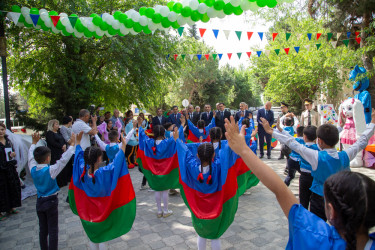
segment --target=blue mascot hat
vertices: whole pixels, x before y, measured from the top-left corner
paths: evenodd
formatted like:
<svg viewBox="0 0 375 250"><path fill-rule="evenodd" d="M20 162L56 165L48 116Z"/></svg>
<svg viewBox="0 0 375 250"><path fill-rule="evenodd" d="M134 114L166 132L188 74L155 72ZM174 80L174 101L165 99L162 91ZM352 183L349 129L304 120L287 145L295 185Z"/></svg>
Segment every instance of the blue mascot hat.
<svg viewBox="0 0 375 250"><path fill-rule="evenodd" d="M361 91L359 92L366 90L369 86L369 79L366 77L358 81L353 84L353 89L356 91ZM351 81L355 81L356 77L359 75L366 74L366 69L357 65L356 65L354 69L349 73L349 80Z"/></svg>

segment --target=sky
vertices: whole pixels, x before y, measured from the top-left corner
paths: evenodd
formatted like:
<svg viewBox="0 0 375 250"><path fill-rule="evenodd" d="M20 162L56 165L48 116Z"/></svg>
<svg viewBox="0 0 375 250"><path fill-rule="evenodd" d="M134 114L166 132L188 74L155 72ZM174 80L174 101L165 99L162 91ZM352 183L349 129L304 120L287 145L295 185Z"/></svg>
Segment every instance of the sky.
<svg viewBox="0 0 375 250"><path fill-rule="evenodd" d="M215 49L217 53L223 53L222 59L220 62L220 67L228 64L233 67L238 67L242 65L246 67L250 65L250 61L246 53L251 51L252 52L251 56L257 56L253 48L259 48L262 50L268 42L264 34L262 42L257 32L267 32L271 24L261 20L256 20L247 13L239 16L231 15L222 19L218 18L211 19L208 23L198 22L197 24L197 28L205 28L207 29L203 37L204 42ZM235 31L242 31L241 41L240 39L239 41ZM215 37L212 29L218 29L219 31L217 39ZM231 31L227 40L223 30L229 30ZM247 32L254 32L250 40L248 41ZM237 53L242 51L241 59L238 59ZM233 53L230 61L228 58L227 53ZM185 29L183 35L187 32L188 25L184 25ZM203 55L201 60L206 60ZM189 56L185 57L190 60ZM179 36L177 32L175 33Z"/></svg>

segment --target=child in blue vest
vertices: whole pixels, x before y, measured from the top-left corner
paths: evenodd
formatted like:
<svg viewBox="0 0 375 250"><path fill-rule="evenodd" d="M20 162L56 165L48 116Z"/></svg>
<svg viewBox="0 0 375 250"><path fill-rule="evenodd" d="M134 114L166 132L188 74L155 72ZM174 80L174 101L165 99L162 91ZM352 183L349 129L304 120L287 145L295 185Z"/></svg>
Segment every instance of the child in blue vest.
<svg viewBox="0 0 375 250"><path fill-rule="evenodd" d="M294 126L294 122L293 118L289 117L285 117L285 119L283 119L283 124L281 124L281 120L279 117L278 120L277 127L281 127L285 129L290 135L294 136L295 131ZM284 155L288 161L289 157L291 150L288 146L281 144L281 150L279 160L284 159ZM287 175L288 171L288 165L287 163L284 173Z"/></svg>
<svg viewBox="0 0 375 250"><path fill-rule="evenodd" d="M246 145L244 138L244 131L239 132L233 116L230 121L226 120L226 137L232 150L239 155L250 169L270 191L274 193L289 223L289 241L285 249L375 249L375 233L369 234L369 229L375 226L375 181L362 174L348 171L342 171L330 176L325 180L323 189L326 212L329 224L300 205L292 192L272 169L254 155ZM319 158L324 157L327 162L324 167L331 173L334 166L339 164L335 164L326 155L333 152L324 147L324 151L312 150L296 142L289 137L286 141L295 150L301 149L299 153L305 158L306 152L313 153L317 160L310 162L312 169L323 166L317 164ZM345 150L346 158L353 158L374 131L375 125L371 123L354 147ZM319 147L323 148L328 141L332 150L335 144L328 139L333 135L327 135L326 125L322 125L324 130L317 133ZM266 120L261 120L266 132L272 135L273 131ZM375 111L372 115L372 123L375 123ZM338 131L337 136L336 143L338 139Z"/></svg>
<svg viewBox="0 0 375 250"><path fill-rule="evenodd" d="M75 136L73 132L70 141L71 146L54 165L49 165L51 160L51 152L49 148L44 146L36 147L36 143L40 140L39 134L35 133L32 136L32 144L29 150L28 157L28 163L30 170L30 172L37 190L37 197L36 209L39 222L39 242L42 250L53 249L57 249L58 245L58 200L57 196L59 189L56 181L56 177L63 169L69 161L74 152Z"/></svg>
<svg viewBox="0 0 375 250"><path fill-rule="evenodd" d="M367 146L369 140L374 133L375 125L370 123L359 139L350 147L338 153L335 147L339 140L339 130L334 126L330 124L325 124L320 126L317 131L317 141L320 151L308 148L296 141L294 137L285 132L281 132L267 128L274 138L282 143L287 145L296 152L311 165L312 169L313 182L311 188L310 211L326 221L323 193L323 184L328 177L338 172L345 170L350 171L350 161L362 150Z"/></svg>
<svg viewBox="0 0 375 250"><path fill-rule="evenodd" d="M300 203L304 208L308 209L310 201L311 193L312 193L310 189L312 185L313 179L312 175L311 174L312 169L310 164L305 160L301 157L300 168L299 191L299 195ZM317 128L314 126L308 126L304 128L303 133L303 137L305 144L305 146L314 150L319 150L319 149L315 141L317 137L316 134Z"/></svg>
<svg viewBox="0 0 375 250"><path fill-rule="evenodd" d="M292 150L288 157L287 158L287 166L288 172L287 176L284 181L284 183L288 186L289 186L291 181L295 178L296 171L300 172L300 164L301 158L299 154ZM304 146L303 133L304 128L305 127L301 126L297 128L297 138L295 138L296 141ZM293 130L293 127L284 127L284 130L289 134L287 135L293 136L294 134L287 130L285 130L287 128L292 128ZM284 144L283 146L288 147L288 146ZM282 132L282 129L278 126L281 130Z"/></svg>

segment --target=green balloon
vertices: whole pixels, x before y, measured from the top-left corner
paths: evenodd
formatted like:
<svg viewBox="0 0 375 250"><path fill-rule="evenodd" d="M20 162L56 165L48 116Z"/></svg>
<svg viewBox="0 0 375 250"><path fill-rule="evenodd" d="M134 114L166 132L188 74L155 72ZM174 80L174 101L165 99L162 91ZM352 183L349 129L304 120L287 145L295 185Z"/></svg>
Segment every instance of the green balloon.
<svg viewBox="0 0 375 250"><path fill-rule="evenodd" d="M87 28L84 30L84 36L88 38L92 37L94 34L94 32L90 32Z"/></svg>
<svg viewBox="0 0 375 250"><path fill-rule="evenodd" d="M275 0L269 0L267 1L267 5L269 8L273 8L276 7L277 3L277 1Z"/></svg>
<svg viewBox="0 0 375 250"><path fill-rule="evenodd" d="M36 8L31 8L30 10L30 14L39 14L39 10Z"/></svg>
<svg viewBox="0 0 375 250"><path fill-rule="evenodd" d="M224 1L220 0L219 0L215 2L214 2L213 6L215 10L221 10L223 9L225 5Z"/></svg>
<svg viewBox="0 0 375 250"><path fill-rule="evenodd" d="M124 24L126 28L132 28L134 25L134 21L133 20L128 18L125 22Z"/></svg>
<svg viewBox="0 0 375 250"><path fill-rule="evenodd" d="M149 34L153 32L148 28L147 24L146 26L143 27L143 31L145 34Z"/></svg>
<svg viewBox="0 0 375 250"><path fill-rule="evenodd" d="M70 17L78 17L78 15L76 14L71 14Z"/></svg>
<svg viewBox="0 0 375 250"><path fill-rule="evenodd" d="M25 27L29 28L33 27L33 24L30 24L26 22L24 22Z"/></svg>
<svg viewBox="0 0 375 250"><path fill-rule="evenodd" d="M141 15L145 15L147 8L148 7L141 7L139 10L139 14Z"/></svg>
<svg viewBox="0 0 375 250"><path fill-rule="evenodd" d="M48 31L51 29L48 27L44 24L42 24L41 27L43 31Z"/></svg>
<svg viewBox="0 0 375 250"><path fill-rule="evenodd" d="M184 17L189 17L191 15L192 11L190 7L186 6L181 10L181 15Z"/></svg>
<svg viewBox="0 0 375 250"><path fill-rule="evenodd" d="M167 17L164 17L161 22L162 26L165 28L169 28L171 25L171 23Z"/></svg>
<svg viewBox="0 0 375 250"><path fill-rule="evenodd" d="M191 15L191 19L195 22L199 21L201 18L201 14L196 10L194 11L192 11Z"/></svg>
<svg viewBox="0 0 375 250"><path fill-rule="evenodd" d="M22 15L21 14L19 19L18 22L25 23L25 17Z"/></svg>
<svg viewBox="0 0 375 250"><path fill-rule="evenodd" d="M177 21L176 21L172 23L172 27L175 29L181 28L180 27L180 26Z"/></svg>
<svg viewBox="0 0 375 250"><path fill-rule="evenodd" d="M233 6L229 3L228 3L224 6L223 11L226 15L229 15L233 14Z"/></svg>
<svg viewBox="0 0 375 250"><path fill-rule="evenodd" d="M175 1L170 1L172 2L168 2L167 6L171 12L173 10L174 2Z"/></svg>
<svg viewBox="0 0 375 250"><path fill-rule="evenodd" d="M235 7L233 8L233 12L235 15L239 15L243 14L243 11L240 6Z"/></svg>
<svg viewBox="0 0 375 250"><path fill-rule="evenodd" d="M114 19L118 20L119 19L119 15L123 13L120 11L115 11L113 15Z"/></svg>
<svg viewBox="0 0 375 250"><path fill-rule="evenodd" d="M213 0L207 0L203 2L209 7L212 7L214 5L215 1Z"/></svg>
<svg viewBox="0 0 375 250"><path fill-rule="evenodd" d="M210 19L208 15L206 14L208 13L206 13L202 15L201 20L201 21L205 23L209 22Z"/></svg>
<svg viewBox="0 0 375 250"><path fill-rule="evenodd" d="M14 4L11 8L12 12L14 12L21 13L21 8L19 6L15 5Z"/></svg>
<svg viewBox="0 0 375 250"><path fill-rule="evenodd" d="M58 14L58 12L54 11L50 11L49 14L51 16L57 16Z"/></svg>
<svg viewBox="0 0 375 250"><path fill-rule="evenodd" d="M259 7L265 7L267 3L267 1L265 0L257 0L256 2Z"/></svg>
<svg viewBox="0 0 375 250"><path fill-rule="evenodd" d="M99 14L93 13L88 17L97 17L98 15Z"/></svg>
<svg viewBox="0 0 375 250"><path fill-rule="evenodd" d="M62 30L62 34L65 36L70 36L72 33L67 32L65 28L63 29Z"/></svg>
<svg viewBox="0 0 375 250"><path fill-rule="evenodd" d="M40 25L44 24L44 21L40 18L39 17L37 24L38 25L42 26Z"/></svg>
<svg viewBox="0 0 375 250"><path fill-rule="evenodd" d="M154 16L153 14L152 21L155 23L160 23L161 22L163 17L162 18L161 14L155 14Z"/></svg>
<svg viewBox="0 0 375 250"><path fill-rule="evenodd" d="M93 24L97 26L100 26L101 22L102 24L102 19L100 17L96 16L95 16L92 21Z"/></svg>
<svg viewBox="0 0 375 250"><path fill-rule="evenodd" d="M127 15L123 13L121 15L120 13L119 19L118 19L120 23L124 24L127 19Z"/></svg>
<svg viewBox="0 0 375 250"><path fill-rule="evenodd" d="M100 29L103 31L107 31L109 27L109 25L105 22L103 21L100 26Z"/></svg>
<svg viewBox="0 0 375 250"><path fill-rule="evenodd" d="M112 26L109 26L108 31L109 34L111 35L115 35L119 32L112 27Z"/></svg>
<svg viewBox="0 0 375 250"><path fill-rule="evenodd" d="M183 8L182 4L177 2L178 3L175 3L173 7L173 11L177 13L181 13L182 8Z"/></svg>
<svg viewBox="0 0 375 250"><path fill-rule="evenodd" d="M64 26L61 22L60 20L59 20L56 26L56 29L61 30L65 27Z"/></svg>
<svg viewBox="0 0 375 250"><path fill-rule="evenodd" d="M75 29L79 32L82 32L80 33L84 32L85 28L82 24L80 20L78 18L77 21L75 25Z"/></svg>
<svg viewBox="0 0 375 250"><path fill-rule="evenodd" d="M152 18L155 12L156 11L152 8L147 8L147 11L146 9L145 13L148 18Z"/></svg>
<svg viewBox="0 0 375 250"><path fill-rule="evenodd" d="M134 23L133 30L134 28L134 31L138 33L142 31L143 30L143 26L142 26L138 23Z"/></svg>
<svg viewBox="0 0 375 250"><path fill-rule="evenodd" d="M104 36L100 36L95 33L94 36L96 39L100 39Z"/></svg>

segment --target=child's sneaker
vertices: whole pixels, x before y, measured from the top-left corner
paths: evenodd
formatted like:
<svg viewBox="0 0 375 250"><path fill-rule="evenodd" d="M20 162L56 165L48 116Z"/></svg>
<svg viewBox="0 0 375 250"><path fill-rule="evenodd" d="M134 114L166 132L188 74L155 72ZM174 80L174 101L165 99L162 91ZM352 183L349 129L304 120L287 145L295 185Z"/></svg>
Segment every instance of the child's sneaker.
<svg viewBox="0 0 375 250"><path fill-rule="evenodd" d="M163 217L163 212L158 212L157 214L157 218L159 218Z"/></svg>
<svg viewBox="0 0 375 250"><path fill-rule="evenodd" d="M166 218L172 215L173 213L173 211L172 210L168 210L168 211L163 213L163 217Z"/></svg>
<svg viewBox="0 0 375 250"><path fill-rule="evenodd" d="M141 185L140 190L147 190L149 187L146 185L148 184L144 185Z"/></svg>
<svg viewBox="0 0 375 250"><path fill-rule="evenodd" d="M134 164L135 166L139 166L139 165L136 161Z"/></svg>
<svg viewBox="0 0 375 250"><path fill-rule="evenodd" d="M132 169L136 166L134 164L130 164L129 166L128 164L128 169Z"/></svg>

